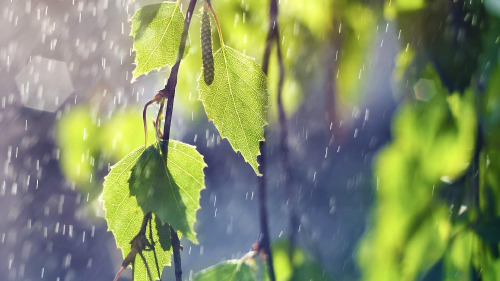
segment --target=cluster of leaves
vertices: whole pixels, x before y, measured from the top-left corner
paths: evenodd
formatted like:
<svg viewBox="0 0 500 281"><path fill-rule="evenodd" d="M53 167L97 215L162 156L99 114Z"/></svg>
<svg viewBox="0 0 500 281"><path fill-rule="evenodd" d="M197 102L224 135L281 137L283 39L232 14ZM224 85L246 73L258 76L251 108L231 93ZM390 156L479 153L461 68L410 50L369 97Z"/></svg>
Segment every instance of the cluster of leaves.
<svg viewBox="0 0 500 281"><path fill-rule="evenodd" d="M387 17L398 20L404 47L399 56L394 74L396 90L405 98L393 122L393 141L378 154L375 166L376 203L372 215L372 225L360 245L358 258L365 280L413 280L417 279L470 280L498 280L500 276L499 242L500 222L499 140L496 133L500 127L499 116L499 61L496 55L500 49L494 42L500 34L499 17L485 7L483 1L400 1L387 4L384 11Z"/></svg>
<svg viewBox="0 0 500 281"><path fill-rule="evenodd" d="M150 241L152 245L159 244L158 259L159 266L168 265L170 261L171 245L169 228L173 229L191 241L197 244L196 234L194 228L201 190L205 187L203 169L206 165L195 147L177 141L160 139L147 147L141 146L132 151L112 167L105 179L101 198L104 203L105 217L111 230L124 257L132 250L130 243L141 229L141 220L149 213L153 214L151 225L156 231ZM206 80L203 73L199 79L198 89L209 120L212 120L223 138L227 138L235 151L240 151L245 160L258 173L259 142L264 141L262 128L266 125L265 114L267 103L267 85L266 78L254 60L225 45L220 37L220 49L214 53L212 69L213 78ZM139 9L131 19L134 44L136 68L133 73L133 79L157 69L177 63L178 51L183 39L184 17L178 2L164 2L145 6ZM135 280L147 280L148 275L143 264L137 262L134 274ZM149 252L145 254L146 264L156 264L156 257ZM152 271L152 278L160 278L156 272ZM156 127L154 135L161 136ZM183 58L189 53L187 46ZM173 98L172 93L164 98Z"/></svg>

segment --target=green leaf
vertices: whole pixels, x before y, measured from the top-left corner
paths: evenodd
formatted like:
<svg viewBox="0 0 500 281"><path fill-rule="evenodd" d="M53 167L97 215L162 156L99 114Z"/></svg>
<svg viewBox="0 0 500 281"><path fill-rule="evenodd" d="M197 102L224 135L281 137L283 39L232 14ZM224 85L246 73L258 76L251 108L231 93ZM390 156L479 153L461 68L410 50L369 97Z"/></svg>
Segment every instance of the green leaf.
<svg viewBox="0 0 500 281"><path fill-rule="evenodd" d="M168 65L173 65L176 61L184 25L184 16L177 2L164 2L157 4L147 5L138 10L131 19L132 25L132 29L130 35L134 37L134 42L133 47L136 52L135 62L136 66L133 72L132 82L142 74L146 74L155 69L159 69ZM183 57L187 55L189 48L189 39Z"/></svg>
<svg viewBox="0 0 500 281"><path fill-rule="evenodd" d="M194 277L194 281L217 281L221 280L230 281L254 281L256 280L253 273L251 268L247 264L243 263L238 260L229 260L208 268L198 273Z"/></svg>
<svg viewBox="0 0 500 281"><path fill-rule="evenodd" d="M164 223L169 223L175 229L180 232L193 242L197 244L196 234L194 230L194 224L196 220L196 212L200 207L199 203L200 191L205 188L203 168L207 166L203 160L203 156L196 151L195 147L180 142L169 140L168 150L167 165L165 165L160 149L160 145L158 144L147 147L139 158L132 170L129 182L131 195L136 195L138 203L144 212L154 212L160 219Z"/></svg>
<svg viewBox="0 0 500 281"><path fill-rule="evenodd" d="M105 216L108 226L108 230L113 232L118 248L120 248L124 258L130 251L130 242L138 233L141 227L142 221L145 214L139 206L135 197L129 194L128 180L130 176L132 167L135 165L144 150L144 146L133 151L112 167L109 173L105 178L103 191L100 199L104 202ZM152 220L153 234L153 240L156 244L156 251L159 265L160 265L160 273L164 265L170 265L171 250L168 224L161 226L156 218ZM140 258L136 256L135 267L135 280L139 281L144 280L149 280L147 274L145 266ZM146 260L153 278L159 279L156 268L153 251L142 251ZM148 226L147 236L149 239L149 228Z"/></svg>
<svg viewBox="0 0 500 281"><path fill-rule="evenodd" d="M264 140L264 131L263 127L267 124L265 116L268 100L266 76L254 59L244 55L229 47L223 46L214 54L215 68L215 75L214 82L207 86L202 73L198 85L200 98L203 102L208 118L214 122L222 138L227 138L235 151L240 151L244 158L252 167L258 176L262 176L258 171L257 155L260 155L259 142Z"/></svg>

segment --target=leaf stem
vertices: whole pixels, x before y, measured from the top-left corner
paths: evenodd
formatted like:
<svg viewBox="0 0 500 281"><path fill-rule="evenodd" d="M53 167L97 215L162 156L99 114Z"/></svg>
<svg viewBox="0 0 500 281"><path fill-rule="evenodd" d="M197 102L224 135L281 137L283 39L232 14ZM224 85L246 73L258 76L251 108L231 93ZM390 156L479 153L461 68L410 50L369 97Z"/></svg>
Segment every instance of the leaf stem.
<svg viewBox="0 0 500 281"><path fill-rule="evenodd" d="M220 41L221 47L222 49L225 45L223 39L221 28L216 14L213 8L210 0L206 0L206 4L209 8L211 11L213 16L216 23L216 25Z"/></svg>

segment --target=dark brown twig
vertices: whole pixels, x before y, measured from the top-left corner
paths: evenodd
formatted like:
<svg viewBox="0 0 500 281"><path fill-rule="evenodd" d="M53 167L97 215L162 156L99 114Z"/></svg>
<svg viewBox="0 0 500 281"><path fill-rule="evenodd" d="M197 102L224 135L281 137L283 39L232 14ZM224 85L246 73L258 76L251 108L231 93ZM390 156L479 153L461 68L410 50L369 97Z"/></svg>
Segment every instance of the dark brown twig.
<svg viewBox="0 0 500 281"><path fill-rule="evenodd" d="M286 143L288 136L286 117L283 106L282 99L282 91L284 79L284 65L281 51L278 21L278 4L276 0L270 0L269 15L270 21L266 41L266 45L263 58L262 69L267 76L269 67L269 61L273 44L275 43L277 48L277 56L279 67L279 75L277 99L278 110L281 132L280 149L281 157L284 173L284 183L287 187L289 200L293 207L293 193L290 184L290 170L288 158L288 147ZM258 179L259 202L261 235L259 246L266 254L268 261L268 268L270 280L274 281L275 277L274 270L267 218L266 200L265 163L265 144L261 141L260 146L261 154L259 158L259 172L264 175ZM295 226L297 221L294 209L292 206L290 215L291 217L291 241L294 241Z"/></svg>
<svg viewBox="0 0 500 281"><path fill-rule="evenodd" d="M188 32L194 10L196 4L196 0L190 0L190 1L184 22L184 26L179 49L177 60L171 70L170 75L164 89L161 90L167 99L167 103L165 111L165 120L161 148L164 159L166 162L168 151L168 143L170 139L170 132L172 117L174 100L180 62L181 62L185 49ZM180 252L181 248L178 235L174 228L170 225L170 229L174 261L175 273L176 281L182 281L182 269Z"/></svg>
<svg viewBox="0 0 500 281"><path fill-rule="evenodd" d="M145 249L146 251L153 250L156 261L156 253L154 250L154 243L152 235L152 231L150 237L153 243L149 242L146 236L146 228L149 221L151 227L151 221L152 215L149 211L144 217L142 222L141 227L138 233L131 241L131 249L129 253L125 258L120 269L116 275L113 281L117 281L122 272L131 264L132 266L132 280L134 279L135 259L138 253L145 265L150 281L153 281L147 262L142 253ZM158 262L157 264L158 273L159 271ZM157 275L160 277L160 274Z"/></svg>
<svg viewBox="0 0 500 281"><path fill-rule="evenodd" d="M151 243L153 254L154 255L155 263L157 270L158 277L162 276L161 275L160 269L156 253L155 248L155 243L153 238L152 225L152 216L149 220L149 232ZM161 277L160 280L161 281Z"/></svg>
<svg viewBox="0 0 500 281"><path fill-rule="evenodd" d="M174 259L174 268L176 281L181 281L182 279L182 275L181 258L180 253L181 247L179 238L174 228L170 226L172 248L174 249L173 253Z"/></svg>

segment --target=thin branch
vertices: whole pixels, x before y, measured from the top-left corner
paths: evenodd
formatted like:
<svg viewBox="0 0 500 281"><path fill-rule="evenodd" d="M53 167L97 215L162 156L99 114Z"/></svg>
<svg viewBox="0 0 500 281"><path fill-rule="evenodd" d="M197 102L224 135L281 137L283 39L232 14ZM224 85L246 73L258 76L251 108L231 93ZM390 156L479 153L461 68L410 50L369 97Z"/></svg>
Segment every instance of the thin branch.
<svg viewBox="0 0 500 281"><path fill-rule="evenodd" d="M172 116L173 109L173 105L178 76L179 66L182 59L185 48L188 35L188 32L194 10L196 4L196 0L191 0L185 17L184 26L180 44L179 49L177 60L171 70L170 75L164 89L161 90L165 95L168 99L166 109L166 114L164 128L163 140L165 141L165 145L162 148L162 152L164 152L164 156L166 157L168 145L168 142L170 138L170 131Z"/></svg>
<svg viewBox="0 0 500 281"><path fill-rule="evenodd" d="M176 231L175 230L172 226L170 226L171 240L172 248L174 249L173 253L174 257L174 268L176 281L182 281L182 274L181 257L180 253L181 247L179 238Z"/></svg>
<svg viewBox="0 0 500 281"><path fill-rule="evenodd" d="M296 211L296 205L294 189L292 185L292 179L291 168L289 158L288 135L287 119L282 100L282 94L285 71L281 49L281 45L279 41L279 31L276 24L275 36L277 56L279 67L279 76L277 98L277 104L280 129L280 139L279 148L281 156L280 158L283 171L283 184L287 192L289 216L289 228L290 234L289 243L290 249L289 256L290 260L292 259L295 248L297 228L298 228L298 219ZM276 2L275 0L271 2Z"/></svg>
<svg viewBox="0 0 500 281"><path fill-rule="evenodd" d="M267 76L268 72L270 56L273 43L276 43L278 60L280 72L279 77L277 102L281 129L281 136L280 149L282 156L282 161L284 165L285 184L289 186L289 171L288 160L288 149L286 143L287 135L286 118L282 103L282 87L284 79L284 68L279 39L279 31L277 18L278 14L278 4L276 0L271 0L269 10L269 27L266 41L266 45L263 57L262 70ZM258 159L259 163L259 172L264 175L258 179L258 191L260 218L260 224L261 234L259 246L266 254L268 261L268 272L271 281L276 280L274 270L267 217L266 199L265 162L265 144L261 141L260 146L261 155Z"/></svg>
<svg viewBox="0 0 500 281"><path fill-rule="evenodd" d="M174 101L178 75L179 67L181 61L185 50L188 33L189 28L196 3L196 0L191 0L185 17L183 31L179 48L177 60L171 70L170 75L164 89L161 90L167 99L167 103L165 111L165 120L162 141L161 148L164 159L166 162L168 151L168 143L170 139L170 132ZM171 237L174 260L174 262L176 281L182 281L182 271L180 251L181 249L179 238L176 231L170 226Z"/></svg>
<svg viewBox="0 0 500 281"><path fill-rule="evenodd" d="M160 269L156 253L155 248L155 243L153 238L152 225L152 218L150 218L149 223L149 232L151 243L153 253L155 261L155 265L156 265L158 277L162 276L161 275ZM159 280L161 281L161 279Z"/></svg>
<svg viewBox="0 0 500 281"><path fill-rule="evenodd" d="M265 175L264 170L265 172L265 155L264 151L265 147L264 142L260 142L260 148L261 154L258 158L259 164L259 171L263 176L258 178L258 192L259 214L260 227L259 248L265 251L267 259L267 264L269 277L271 281L276 281L274 270L272 252L270 244L270 239L267 215L267 209L266 205L267 199L266 190Z"/></svg>

